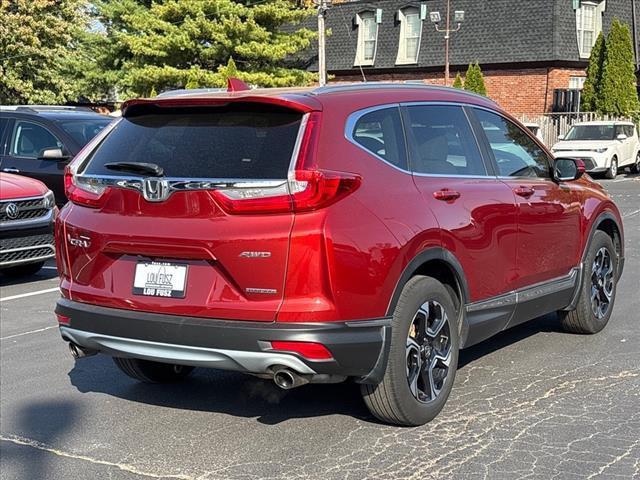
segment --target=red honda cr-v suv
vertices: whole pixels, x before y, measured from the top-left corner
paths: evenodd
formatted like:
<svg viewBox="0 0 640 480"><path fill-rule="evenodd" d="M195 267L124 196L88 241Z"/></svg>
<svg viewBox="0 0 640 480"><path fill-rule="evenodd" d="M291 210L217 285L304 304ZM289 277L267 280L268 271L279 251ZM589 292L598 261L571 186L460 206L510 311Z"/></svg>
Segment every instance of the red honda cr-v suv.
<svg viewBox="0 0 640 480"><path fill-rule="evenodd" d="M62 335L77 358L99 352L110 355L125 374L146 382L172 382L186 377L196 366L245 372L274 380L283 389L311 382L338 382L350 378L361 384L365 402L376 417L391 424L416 425L429 421L442 409L452 387L460 350L517 324L556 310L569 331L591 333L602 330L611 316L618 279L623 268L623 231L619 211L603 189L584 175L581 161L555 159L527 130L488 99L453 89L411 85L364 84L310 89L274 89L186 95L126 102L121 120L105 129L74 160L67 170L66 191L71 202L61 212L55 228L62 295L56 309Z"/></svg>

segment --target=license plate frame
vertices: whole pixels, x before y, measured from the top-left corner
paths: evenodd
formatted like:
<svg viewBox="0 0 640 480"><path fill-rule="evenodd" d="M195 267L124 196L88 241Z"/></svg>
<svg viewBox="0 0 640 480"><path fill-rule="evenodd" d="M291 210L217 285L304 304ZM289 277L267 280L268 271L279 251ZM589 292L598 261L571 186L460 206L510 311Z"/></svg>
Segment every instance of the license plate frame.
<svg viewBox="0 0 640 480"><path fill-rule="evenodd" d="M149 260L141 260L136 263L134 271L132 291L134 295L142 296L168 298L185 298L186 294L188 271L188 264L165 261Z"/></svg>

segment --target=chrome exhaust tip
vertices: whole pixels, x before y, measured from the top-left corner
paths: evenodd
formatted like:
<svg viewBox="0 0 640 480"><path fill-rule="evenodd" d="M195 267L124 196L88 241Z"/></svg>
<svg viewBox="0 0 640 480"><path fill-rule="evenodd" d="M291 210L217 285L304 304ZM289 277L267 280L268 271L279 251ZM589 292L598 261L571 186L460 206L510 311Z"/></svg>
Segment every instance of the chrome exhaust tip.
<svg viewBox="0 0 640 480"><path fill-rule="evenodd" d="M69 341L69 348L70 352L74 359L79 360L77 359L95 355L99 352L97 350L85 349Z"/></svg>
<svg viewBox="0 0 640 480"><path fill-rule="evenodd" d="M309 378L302 376L291 370L287 368L281 368L275 370L273 376L273 380L276 385L282 389L287 390L298 387L305 384L309 383Z"/></svg>

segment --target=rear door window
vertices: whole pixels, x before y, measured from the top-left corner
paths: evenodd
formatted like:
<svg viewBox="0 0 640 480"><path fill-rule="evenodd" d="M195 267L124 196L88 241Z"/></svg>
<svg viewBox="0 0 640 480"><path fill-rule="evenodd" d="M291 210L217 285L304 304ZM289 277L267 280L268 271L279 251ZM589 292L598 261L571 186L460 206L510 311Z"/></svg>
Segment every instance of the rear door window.
<svg viewBox="0 0 640 480"><path fill-rule="evenodd" d="M373 111L362 115L357 121L352 132L353 140L366 150L372 153L399 168L407 170L405 143L401 119L398 107L391 107Z"/></svg>
<svg viewBox="0 0 640 480"><path fill-rule="evenodd" d="M286 179L302 117L301 113L267 106L245 105L232 105L223 107L153 108L139 115L123 118L120 122L93 153L85 170L84 174L117 175L121 173L103 167L107 162L138 162L153 163L163 168L165 176L185 178Z"/></svg>
<svg viewBox="0 0 640 480"><path fill-rule="evenodd" d="M411 140L411 168L413 172L420 174L485 176L487 172L472 130L462 107L456 106L422 105L406 107L408 128Z"/></svg>

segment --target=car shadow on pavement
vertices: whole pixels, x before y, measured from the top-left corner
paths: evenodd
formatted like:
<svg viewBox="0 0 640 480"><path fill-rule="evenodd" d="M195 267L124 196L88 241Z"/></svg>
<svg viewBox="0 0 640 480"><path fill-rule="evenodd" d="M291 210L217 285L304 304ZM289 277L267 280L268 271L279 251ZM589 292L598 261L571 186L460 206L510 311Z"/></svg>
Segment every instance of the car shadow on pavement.
<svg viewBox="0 0 640 480"><path fill-rule="evenodd" d="M35 274L27 276L21 277L13 277L0 273L0 286L3 287L20 284L24 285L35 282L52 279L58 277L57 271L53 269L43 269Z"/></svg>
<svg viewBox="0 0 640 480"><path fill-rule="evenodd" d="M295 418L319 417L338 414L373 421L359 394L359 386L351 382L325 385L307 385L287 391L280 389L273 382L242 374L203 368L198 369L184 382L173 384L145 384L129 378L123 374L107 356L100 355L79 360L68 374L72 384L81 392L98 392L126 400L164 407L197 411L222 413L238 417L255 418L261 423L271 425Z"/></svg>
<svg viewBox="0 0 640 480"><path fill-rule="evenodd" d="M207 412L217 412L239 417L256 418L260 423L272 425L296 418L307 418L338 414L378 423L369 413L361 398L358 385L354 383L306 385L289 391L280 390L273 382L242 374L201 368L195 370L191 377L179 384L145 384L126 377L107 356L99 355L80 359L68 374L71 382L80 392L97 392L134 402L171 408ZM481 360L483 356L514 344L540 332L561 331L555 314L539 318L504 332L482 343L461 352L459 368L463 368L472 363Z"/></svg>

